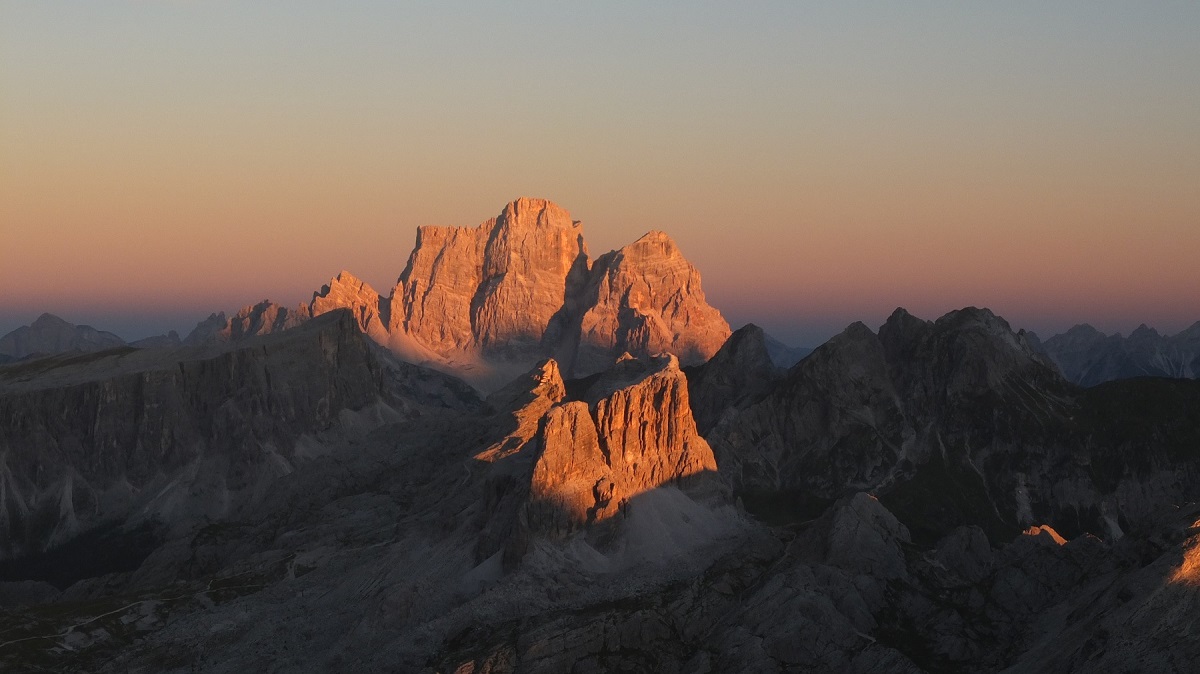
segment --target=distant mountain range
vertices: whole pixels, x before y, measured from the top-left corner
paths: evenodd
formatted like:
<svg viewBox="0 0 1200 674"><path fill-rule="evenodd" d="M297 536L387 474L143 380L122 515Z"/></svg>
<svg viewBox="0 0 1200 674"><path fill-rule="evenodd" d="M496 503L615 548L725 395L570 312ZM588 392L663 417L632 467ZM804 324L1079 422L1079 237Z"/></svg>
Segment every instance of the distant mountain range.
<svg viewBox="0 0 1200 674"><path fill-rule="evenodd" d="M113 333L101 331L87 325L73 325L58 317L48 313L44 313L30 325L17 328L0 338L0 356L7 356L12 359L19 359L35 355L51 355L73 351L86 352L98 351L125 345L125 341Z"/></svg>
<svg viewBox="0 0 1200 674"><path fill-rule="evenodd" d="M1200 377L1200 321L1174 335L1166 336L1142 324L1126 338L1118 334L1106 335L1087 324L1077 325L1065 333L1054 336L1044 341L1043 347L1069 381L1084 386L1091 386L1107 381L1143 376L1194 378Z"/></svg>
<svg viewBox="0 0 1200 674"><path fill-rule="evenodd" d="M406 360L454 373L484 390L494 390L544 357L554 357L571 376L583 376L605 369L621 352L642 355L671 351L686 365L707 361L731 332L722 314L706 303L698 273L666 233L652 231L626 247L590 259L581 224L562 208L546 200L523 198L508 204L499 215L475 227L419 227L415 248L390 295L383 296L345 270L318 291L310 302L290 309L266 300L228 317L223 313L212 314L181 341L185 345L234 341L292 328L318 315L340 308L350 308L364 333ZM92 351L122 344L118 338L74 337L66 324L44 329L17 330L10 346L0 341L0 352L20 358L35 352ZM176 337L166 336L143 341L143 346L174 345ZM783 347L778 353L785 361L793 357Z"/></svg>
<svg viewBox="0 0 1200 674"><path fill-rule="evenodd" d="M519 200L478 228L425 228L390 298L343 273L294 310L263 302L229 318L215 314L189 334L134 348L111 335L46 316L4 339L22 359L0 366L0 668L4 671L121 671L762 672L1186 671L1200 656L1200 641L1190 637L1200 583L1200 380L1143 376L1082 387L1066 379L1052 356L1061 344L1018 330L988 310L969 307L926 321L898 308L877 331L857 322L807 355L781 346L752 324L733 332L702 296L698 273L661 232L590 261L577 224L549 201Z"/></svg>
<svg viewBox="0 0 1200 674"><path fill-rule="evenodd" d="M52 314L43 314L33 324L19 328L0 338L0 364L16 360L74 352L88 353L127 345L137 348L163 348L235 341L295 327L313 316L338 307L359 307L359 320L369 328L378 324L374 314L361 315L361 309L377 301L370 287L343 271L315 294L312 303L289 309L267 300L244 308L229 317L223 312L213 314L201 322L182 340L175 331L127 343L115 334L84 325L74 325ZM1086 387L1109 381L1144 376L1183 378L1200 378L1200 321L1175 335L1163 335L1143 324L1127 338L1119 334L1107 335L1086 324L1078 325L1042 342L1034 332L1024 332L1032 348L1046 355L1070 382ZM765 348L775 367L789 368L810 354L813 348L789 346L764 333ZM417 361L436 365L443 362L435 356L422 359L418 353ZM387 334L376 329L375 334L388 344Z"/></svg>

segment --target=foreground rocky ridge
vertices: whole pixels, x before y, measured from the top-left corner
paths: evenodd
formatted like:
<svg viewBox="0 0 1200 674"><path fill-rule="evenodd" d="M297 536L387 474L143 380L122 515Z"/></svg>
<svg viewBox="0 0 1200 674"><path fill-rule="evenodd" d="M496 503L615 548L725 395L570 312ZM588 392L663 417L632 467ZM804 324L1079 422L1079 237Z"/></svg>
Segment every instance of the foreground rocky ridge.
<svg viewBox="0 0 1200 674"><path fill-rule="evenodd" d="M362 334L363 313L333 312L276 335L179 349L173 358L129 349L6 366L0 401L27 421L6 429L6 456L60 455L81 490L61 490L24 460L11 462L5 487L40 504L69 502L76 513L89 513L86 494L120 482L135 486L129 503L189 506L111 509L79 520L78 534L55 550L0 561L0 667L95 671L241 671L279 666L298 671L793 671L1089 671L1153 665L1183 671L1196 654L1190 640L1175 640L1200 592L1195 572L1199 512L1182 489L1200 443L1189 413L1200 399L1193 381L1144 379L1081 390L1064 381L1027 341L986 310L967 309L928 323L899 310L878 333L857 324L786 372L774 367L760 329L739 330L707 364L682 370L676 356L621 357L593 376L569 379L554 359L545 359L482 401L445 376L397 361ZM39 576L56 555L98 554L133 542L141 553L122 567L75 569L75 576ZM92 411L75 426L52 426L64 405ZM118 418L139 419L129 437L114 435ZM1098 518L1079 506L1090 492L1099 500ZM178 477L144 477L134 465Z"/></svg>
<svg viewBox="0 0 1200 674"><path fill-rule="evenodd" d="M249 501L277 476L287 473L319 447L314 436L347 424L347 412L361 415L349 425L370 425L412 413L430 396L439 405L469 406L474 395L459 382L394 361L385 367L378 352L358 332L348 312L338 312L310 322L298 330L239 343L233 348L216 347L145 351L123 348L89 354L36 360L0 370L0 476L0 558L32 554L65 541L103 522L121 521L136 510L138 518L175 525L206 517L221 517ZM415 390L422 379L429 391Z"/></svg>
<svg viewBox="0 0 1200 674"><path fill-rule="evenodd" d="M715 461L692 421L685 379L674 356L625 360L572 395L552 359L490 397L486 407L456 398L423 397L410 414L374 415L382 421L352 432L331 427L317 437L276 438L275 452L286 458L307 449L312 455L264 482L248 508L229 508L187 522L158 511L159 528L148 555L130 568L76 581L63 591L12 577L22 566L0 565L11 583L0 583L0 602L57 601L51 606L3 613L8 636L21 635L0 645L0 662L89 669L102 665L162 670L180 666L220 669L267 663L261 626L284 625L297 638L317 626L334 641L283 639L292 655L270 654L270 662L295 667L336 668L370 655L373 669L418 669L437 654L438 644L481 619L491 622L633 596L702 569L706 561L754 531L753 524L737 513L715 481ZM76 632L66 641L38 636L57 616L109 605L110 598L125 605L106 620ZM207 627L196 631L189 623L211 624L212 612L252 607L235 620L247 651L234 644L212 651ZM353 627L365 614L395 636L383 650L362 648L366 634ZM357 379L363 366L319 337L334 370ZM342 589L303 597L292 595L293 581L314 582L320 577ZM364 400L386 393L387 364L375 361ZM348 313L338 312L338 333L361 347L365 343ZM267 341L298 340L328 320L322 317ZM192 495L220 503L226 496L193 484ZM339 416L343 426L372 406L355 411L348 401ZM139 634L139 647L123 650L124 634ZM579 478L586 480L585 499L574 499ZM227 450L215 443L202 453L219 456ZM330 658L312 659L317 641ZM621 586L606 589L604 578L622 578ZM356 603L352 616L333 606ZM391 409L401 396L392 390Z"/></svg>

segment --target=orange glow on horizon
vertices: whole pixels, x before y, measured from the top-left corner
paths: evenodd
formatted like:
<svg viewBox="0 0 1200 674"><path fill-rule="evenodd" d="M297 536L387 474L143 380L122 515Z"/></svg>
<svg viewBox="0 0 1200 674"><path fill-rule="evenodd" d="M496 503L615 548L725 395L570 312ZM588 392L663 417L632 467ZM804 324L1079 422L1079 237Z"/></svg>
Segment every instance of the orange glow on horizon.
<svg viewBox="0 0 1200 674"><path fill-rule="evenodd" d="M1034 321L1060 330L1082 320L1125 330L1145 321L1168 333L1200 319L1200 73L1194 8L1162 6L1081 18L1065 7L947 9L937 26L915 11L793 7L670 12L660 6L529 13L519 8L385 7L334 12L320 6L230 8L205 3L116 3L66 15L40 3L6 4L0 17L0 316L52 307L234 310L265 297L290 306L344 267L386 294L404 267L419 224L476 225L520 195L552 198L583 222L593 257L656 229L667 231L702 274L711 303L728 315L800 327L883 318L897 305L929 319L962 305L989 306L1019 327ZM490 47L498 33L536 38Z"/></svg>

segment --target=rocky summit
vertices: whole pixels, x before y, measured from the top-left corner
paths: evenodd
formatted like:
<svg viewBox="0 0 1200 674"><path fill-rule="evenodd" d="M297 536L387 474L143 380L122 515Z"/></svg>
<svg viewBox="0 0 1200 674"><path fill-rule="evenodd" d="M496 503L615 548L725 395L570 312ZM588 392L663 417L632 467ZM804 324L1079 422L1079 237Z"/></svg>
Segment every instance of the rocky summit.
<svg viewBox="0 0 1200 674"><path fill-rule="evenodd" d="M522 198L508 204L499 215L475 227L422 226L417 229L416 244L390 295L385 297L345 270L314 294L310 303L291 310L267 301L241 310L232 319L216 313L197 327L185 342L224 341L286 329L317 315L339 308L351 309L364 333L402 358L460 376L485 392L494 390L541 359L552 356L569 376L585 376L603 370L622 352L642 356L663 352L675 353L684 365L701 364L716 352L731 332L727 321L705 301L699 273L664 232L650 232L632 244L591 260L580 223L561 207L544 199Z"/></svg>
<svg viewBox="0 0 1200 674"><path fill-rule="evenodd" d="M50 355L73 351L90 352L113 348L124 345L124 341L118 336L108 332L101 331L86 325L73 325L55 315L44 313L30 325L18 328L0 338L0 355L18 359L40 355Z"/></svg>
<svg viewBox="0 0 1200 674"><path fill-rule="evenodd" d="M0 671L217 672L924 672L1193 671L1200 649L1191 627L1200 596L1200 380L1139 376L1084 387L1064 376L1065 352L983 308L967 307L928 321L899 308L878 328L856 322L809 354L785 353L756 325L733 331L703 297L698 274L667 235L657 232L591 260L578 222L550 202L522 198L476 228L422 227L407 266L388 297L344 271L294 309L265 301L229 315L214 314L183 340L172 334L133 346L47 316L4 343L20 359L0 364Z"/></svg>
<svg viewBox="0 0 1200 674"><path fill-rule="evenodd" d="M706 303L697 272L666 234L652 231L631 245L590 260L581 224L560 207L546 200L522 198L507 205L500 215L474 228L423 227L418 230L416 246L388 304L388 332L417 344L450 363L481 357L487 362L503 365L524 364L542 357L555 357L570 376L583 376L600 371L625 351L639 356L662 352L674 353L687 365L706 361L731 333L721 314Z"/></svg>

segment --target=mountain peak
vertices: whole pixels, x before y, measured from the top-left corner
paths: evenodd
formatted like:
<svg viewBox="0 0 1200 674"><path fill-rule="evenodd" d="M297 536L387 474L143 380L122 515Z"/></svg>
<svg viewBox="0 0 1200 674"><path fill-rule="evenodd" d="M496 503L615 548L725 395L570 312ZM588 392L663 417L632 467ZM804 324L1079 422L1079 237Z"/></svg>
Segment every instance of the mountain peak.
<svg viewBox="0 0 1200 674"><path fill-rule="evenodd" d="M987 308L981 308L969 306L961 309L950 311L935 321L939 324L956 325L966 327L972 325L986 326L992 330L1001 331L1011 331L1009 324L1003 319Z"/></svg>
<svg viewBox="0 0 1200 674"><path fill-rule="evenodd" d="M930 322L915 316L902 307L897 307L891 314L880 329L880 334L887 332L895 332L901 334L910 334L917 330L925 329L931 325Z"/></svg>
<svg viewBox="0 0 1200 674"><path fill-rule="evenodd" d="M643 256L661 256L669 258L683 258L677 245L671 237L663 231L651 230L640 237L632 243L621 249L621 253Z"/></svg>
<svg viewBox="0 0 1200 674"><path fill-rule="evenodd" d="M41 314L34 322L30 324L30 328L39 328L52 327L73 326L67 321L53 314L47 312Z"/></svg>
<svg viewBox="0 0 1200 674"><path fill-rule="evenodd" d="M557 204L547 199L530 197L519 197L506 205L497 221L520 222L537 226L554 225L578 227L582 224L578 221L572 221L568 211Z"/></svg>
<svg viewBox="0 0 1200 674"><path fill-rule="evenodd" d="M759 326L753 323L748 323L743 326L731 334L723 349L727 346L731 346L735 349L744 343L751 343L756 345L761 342L765 349L766 337L765 331Z"/></svg>
<svg viewBox="0 0 1200 674"><path fill-rule="evenodd" d="M1141 323L1130 335L1129 339L1152 339L1157 338L1160 336L1156 329L1150 327L1144 323Z"/></svg>
<svg viewBox="0 0 1200 674"><path fill-rule="evenodd" d="M482 357L490 363L526 367L546 355L559 359L569 376L583 376L609 367L616 355L626 350L638 356L661 352L676 353L687 365L702 362L714 354L729 334L728 323L704 300L698 273L665 233L654 231L590 264L581 224L564 209L545 199L523 197L507 204L499 215L476 228L420 227L416 246L388 304L390 338L402 334L448 362L464 362Z"/></svg>
<svg viewBox="0 0 1200 674"><path fill-rule="evenodd" d="M0 338L0 355L21 358L35 354L47 355L74 351L93 352L125 345L124 340L114 334L96 329L86 325L75 325L53 314L43 313L32 324L18 328Z"/></svg>
<svg viewBox="0 0 1200 674"><path fill-rule="evenodd" d="M344 269L339 271L337 275L332 280L340 283L349 284L363 284L364 282L353 274L353 273Z"/></svg>
<svg viewBox="0 0 1200 674"><path fill-rule="evenodd" d="M660 230L650 230L637 239L634 243L647 242L668 242L673 243L673 241L669 235L665 232Z"/></svg>
<svg viewBox="0 0 1200 674"><path fill-rule="evenodd" d="M855 321L846 327L835 339L840 338L854 340L875 338L877 334L861 321Z"/></svg>

